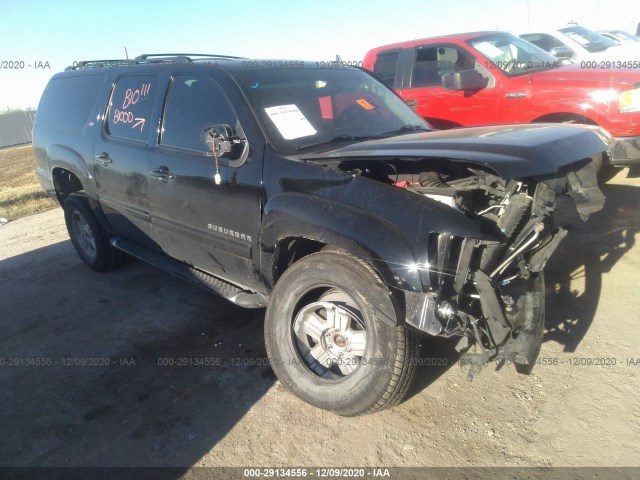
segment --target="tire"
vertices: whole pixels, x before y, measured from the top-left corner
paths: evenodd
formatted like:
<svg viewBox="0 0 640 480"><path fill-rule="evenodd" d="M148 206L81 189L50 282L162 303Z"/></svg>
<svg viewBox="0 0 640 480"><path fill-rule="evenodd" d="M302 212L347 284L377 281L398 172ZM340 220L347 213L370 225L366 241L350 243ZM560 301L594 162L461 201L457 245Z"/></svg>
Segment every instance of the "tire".
<svg viewBox="0 0 640 480"><path fill-rule="evenodd" d="M613 178L617 173L619 169L613 166L610 159L607 154L603 153L592 157L597 167L597 176L599 184L603 184L607 182Z"/></svg>
<svg viewBox="0 0 640 480"><path fill-rule="evenodd" d="M123 253L111 246L108 234L98 221L91 208L85 195L78 193L72 193L65 199L64 207L65 220L68 232L74 247L81 258L89 267L97 271L107 271L118 265L122 259Z"/></svg>
<svg viewBox="0 0 640 480"><path fill-rule="evenodd" d="M342 252L324 251L303 258L288 269L276 284L267 309L265 321L265 341L267 353L273 369L281 383L303 400L317 407L345 416L352 416L370 413L395 405L404 397L414 376L419 343L417 334L402 325L397 325L396 310L388 289L368 264Z"/></svg>

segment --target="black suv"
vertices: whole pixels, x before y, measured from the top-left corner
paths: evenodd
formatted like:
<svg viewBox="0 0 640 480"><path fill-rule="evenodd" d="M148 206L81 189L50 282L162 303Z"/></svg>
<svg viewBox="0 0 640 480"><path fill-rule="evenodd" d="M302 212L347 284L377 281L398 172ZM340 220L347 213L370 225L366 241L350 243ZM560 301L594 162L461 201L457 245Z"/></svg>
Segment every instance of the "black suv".
<svg viewBox="0 0 640 480"><path fill-rule="evenodd" d="M266 307L265 340L270 363L281 382L309 403L345 416L372 412L398 403L406 392L418 362L418 334L461 337L457 347L472 376L487 362L504 359L526 373L536 361L543 334L545 294L543 268L566 232L551 220L557 194L569 193L583 218L602 207L604 198L597 185L595 166L612 139L598 127L540 124L434 131L386 86L361 69L313 62L248 60L233 57L173 54L140 56L133 60L82 61L50 79L37 111L34 133L37 174L44 189L61 203L71 239L81 259L99 272L115 267L126 252L213 291L243 307Z"/></svg>

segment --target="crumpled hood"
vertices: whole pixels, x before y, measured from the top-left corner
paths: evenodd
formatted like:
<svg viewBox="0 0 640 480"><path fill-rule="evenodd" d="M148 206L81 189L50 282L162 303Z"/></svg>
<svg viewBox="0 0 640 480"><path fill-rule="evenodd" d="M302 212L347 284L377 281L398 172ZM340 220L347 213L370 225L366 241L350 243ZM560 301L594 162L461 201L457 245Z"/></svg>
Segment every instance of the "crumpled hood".
<svg viewBox="0 0 640 480"><path fill-rule="evenodd" d="M311 153L296 157L301 159L356 160L360 158L364 160L397 158L410 159L439 158L476 163L486 166L505 179L551 176L567 165L608 150L613 140L605 130L597 127L561 124L533 124L529 125L498 125L416 133L376 140L363 141L321 153Z"/></svg>

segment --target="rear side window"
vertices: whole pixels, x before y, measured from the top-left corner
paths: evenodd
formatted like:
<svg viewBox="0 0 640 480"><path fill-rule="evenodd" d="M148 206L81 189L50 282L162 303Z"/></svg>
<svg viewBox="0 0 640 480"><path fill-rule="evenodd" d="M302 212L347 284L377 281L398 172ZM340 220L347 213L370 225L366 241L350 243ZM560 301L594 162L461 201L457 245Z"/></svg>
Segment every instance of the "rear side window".
<svg viewBox="0 0 640 480"><path fill-rule="evenodd" d="M165 109L162 131L161 144L173 147L202 152L208 152L209 148L206 142L206 134L205 129L216 126L227 125L235 133L237 129L237 118L222 91L215 83L205 77L197 75L177 75L173 81Z"/></svg>
<svg viewBox="0 0 640 480"><path fill-rule="evenodd" d="M39 127L75 132L81 130L83 126L87 124L98 94L106 79L105 75L91 75L56 78L51 80L47 86L37 110L36 121Z"/></svg>
<svg viewBox="0 0 640 480"><path fill-rule="evenodd" d="M153 108L158 82L157 77L153 75L129 75L118 79L112 95L107 118L106 131L109 135L125 139L139 141L147 141L149 137L150 120Z"/></svg>
<svg viewBox="0 0 640 480"><path fill-rule="evenodd" d="M524 34L520 37L544 50L550 52L553 48L561 46L565 46L564 44L551 35L547 34L539 33L534 33L532 34Z"/></svg>
<svg viewBox="0 0 640 480"><path fill-rule="evenodd" d="M373 72L375 74L389 87L393 88L394 86L400 51L396 50L397 51L384 52L377 55L374 65Z"/></svg>

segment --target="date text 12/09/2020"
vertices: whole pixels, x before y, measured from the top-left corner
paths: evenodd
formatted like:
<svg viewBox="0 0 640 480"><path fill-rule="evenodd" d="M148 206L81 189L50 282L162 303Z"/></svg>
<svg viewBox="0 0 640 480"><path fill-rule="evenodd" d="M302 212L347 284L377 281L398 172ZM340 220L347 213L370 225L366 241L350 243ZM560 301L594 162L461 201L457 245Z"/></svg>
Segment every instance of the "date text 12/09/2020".
<svg viewBox="0 0 640 480"><path fill-rule="evenodd" d="M390 478L391 474L388 468L334 468L328 467L326 468L248 468L244 469L243 474L244 478L278 478L282 477L293 478L317 477L320 478L355 478L378 477L385 477Z"/></svg>
<svg viewBox="0 0 640 480"><path fill-rule="evenodd" d="M0 70L21 70L29 68L38 69L50 69L51 67L48 61L36 60L29 62L22 60L0 60Z"/></svg>

